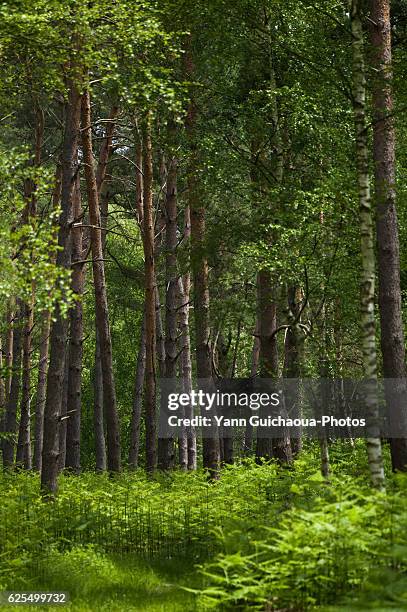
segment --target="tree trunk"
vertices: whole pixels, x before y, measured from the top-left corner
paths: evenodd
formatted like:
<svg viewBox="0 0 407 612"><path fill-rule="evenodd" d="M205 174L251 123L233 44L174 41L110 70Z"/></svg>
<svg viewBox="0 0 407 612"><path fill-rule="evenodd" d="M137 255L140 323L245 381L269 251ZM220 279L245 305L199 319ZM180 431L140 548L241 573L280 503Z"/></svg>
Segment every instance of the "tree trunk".
<svg viewBox="0 0 407 612"><path fill-rule="evenodd" d="M142 406L143 390L145 378L146 358L146 328L145 315L143 315L143 320L141 329L140 342L136 368L135 384L132 415L131 422L130 447L129 452L129 469L136 469L138 466L140 443L140 429L142 413Z"/></svg>
<svg viewBox="0 0 407 612"><path fill-rule="evenodd" d="M177 240L177 161L174 157L170 162L168 171L165 210L166 223L165 240L165 279L166 290L165 299L166 305L165 328L165 354L164 375L166 380L175 383L177 374L177 321L178 299ZM167 470L175 466L174 438L160 438L158 445L158 465L160 469Z"/></svg>
<svg viewBox="0 0 407 612"><path fill-rule="evenodd" d="M270 272L266 270L262 270L258 272L257 281L258 294L259 326L260 356L260 377L267 379L276 379L278 376L278 365L277 336L275 333L277 326L277 307L274 294L275 290L272 281ZM257 459L271 459L273 455L272 439L264 437L257 437L256 454Z"/></svg>
<svg viewBox="0 0 407 612"><path fill-rule="evenodd" d="M191 285L191 275L188 270L183 276L178 278L178 285L180 341L180 361L179 365L181 377L181 382L182 392L191 395L192 387L191 340L189 330L189 317ZM186 464L188 470L196 470L197 462L196 435L195 428L191 426L186 428L185 434L186 438ZM191 236L191 217L188 204L184 212L184 241L189 244ZM182 467L185 462L185 445L184 440L180 440L179 461ZM191 419L194 415L193 406L185 406L184 411L185 417Z"/></svg>
<svg viewBox="0 0 407 612"><path fill-rule="evenodd" d="M47 388L44 412L44 432L42 458L41 487L44 494L52 497L57 491L57 483L59 448L59 421L60 421L68 330L68 317L62 317L59 305L57 305L50 338L50 360L47 379ZM80 109L81 97L75 83L69 82L69 97L66 109L65 129L61 164L62 170L61 206L62 210L59 222L58 243L60 248L58 252L56 261L57 265L69 270L71 265L71 258L70 235L73 216L73 194L77 172L77 159L78 141L80 126Z"/></svg>
<svg viewBox="0 0 407 612"><path fill-rule="evenodd" d="M34 469L41 472L42 458L43 436L44 414L44 409L46 398L46 387L48 367L49 341L51 326L51 315L50 311L46 311L43 316L43 320L42 327L39 350L40 352L39 357L35 415L34 450Z"/></svg>
<svg viewBox="0 0 407 612"><path fill-rule="evenodd" d="M372 211L370 189L368 142L368 133L366 115L366 88L364 54L363 30L360 15L360 7L359 0L350 0L352 36L353 110L354 114L356 147L356 161L360 218L361 248L362 271L361 276L361 311L362 347L364 375L368 382L365 399L368 418L377 419L378 415L376 343L374 294L375 290L375 265ZM367 450L370 473L373 484L379 488L384 488L384 472L380 437L371 435L367 440Z"/></svg>
<svg viewBox="0 0 407 612"><path fill-rule="evenodd" d="M398 438L392 437L390 441L393 470L407 470L407 396L404 331L402 317L402 305L400 285L400 252L396 204L395 151L395 135L393 109L390 0L371 0L371 12L369 24L372 53L371 62L374 69L373 86L373 153L374 157L377 243L379 293L379 307L381 330L381 345L384 379L392 379L385 383L386 400L393 435L398 431L403 431L405 436Z"/></svg>
<svg viewBox="0 0 407 612"><path fill-rule="evenodd" d="M153 168L151 134L151 113L147 114L144 142L144 186L143 209L143 236L145 283L145 315L146 339L145 401L146 452L146 470L151 473L155 470L157 461L156 418L156 380L155 359L156 337L156 302L157 294L155 272L154 247L153 194L152 190L153 182Z"/></svg>
<svg viewBox="0 0 407 612"><path fill-rule="evenodd" d="M255 335L253 341L251 364L250 378L253 380L255 379L258 373L260 354L260 340L258 335L259 333L259 325L257 319L256 321ZM243 447L243 451L245 455L250 455L252 451L253 441L253 426L249 422L248 418L245 430Z"/></svg>
<svg viewBox="0 0 407 612"><path fill-rule="evenodd" d="M31 444L30 412L31 402L31 363L32 341L32 334L34 322L33 303L33 299L23 306L24 317L24 324L22 348L22 394L20 406L20 419L16 458L16 465L30 471L32 467Z"/></svg>
<svg viewBox="0 0 407 612"><path fill-rule="evenodd" d="M35 419L34 460L34 469L38 471L42 470L42 457L44 425L44 413L46 398L46 393L49 353L49 345L51 329L51 312L48 310L43 313L42 329L40 339L37 388L36 396ZM58 206L61 196L62 167L58 163L55 175L55 184L53 192L53 211ZM55 263L55 257L52 262Z"/></svg>
<svg viewBox="0 0 407 612"><path fill-rule="evenodd" d="M68 408L68 396L69 374L69 350L70 346L69 339L69 330L68 333L68 338L65 353L64 378L63 379L63 393L61 403L61 410L59 422L59 447L58 468L60 472L64 470L65 466L66 456L67 432ZM68 323L68 331L70 328L70 320Z"/></svg>
<svg viewBox="0 0 407 612"><path fill-rule="evenodd" d="M205 207L201 199L201 190L196 176L198 165L198 150L195 129L197 113L196 101L192 98L189 105L186 123L187 135L189 139L190 157L187 186L188 192L188 201L191 218L191 253L192 275L194 287L193 295L196 351L196 367L198 383L205 386L212 387L212 365L210 341L209 292L209 276L208 263L204 243L206 234ZM209 437L204 437L202 441L203 449L203 467L209 470L211 477L216 478L219 471L220 455L219 440L217 428L213 427ZM192 56L191 47L185 55L186 72L189 79L193 80L195 69Z"/></svg>
<svg viewBox="0 0 407 612"><path fill-rule="evenodd" d="M287 329L284 344L284 377L290 380L288 384L288 389L285 394L285 402L291 418L301 418L300 393L300 385L302 353L304 337L298 326L301 320L294 322L299 316L303 297L301 288L297 286L289 286L287 293L287 300L291 319L294 319L293 324ZM302 442L301 437L291 438L291 444L293 456L298 455L302 447Z"/></svg>
<svg viewBox="0 0 407 612"><path fill-rule="evenodd" d="M121 471L121 462L120 435L113 370L112 347L109 322L102 240L101 221L98 192L94 167L94 161L92 143L90 95L88 90L82 96L82 143L89 212L93 273L95 296L96 323L100 341L103 387L103 401L107 430L107 466L109 471L116 472Z"/></svg>
<svg viewBox="0 0 407 612"><path fill-rule="evenodd" d="M82 358L83 354L83 305L82 300L84 289L85 274L84 263L79 263L83 258L83 242L82 238L83 232L81 227L74 227L72 231L72 265L71 290L79 297L70 311L70 329L68 375L68 395L67 400L68 412L66 438L66 452L65 467L78 475L80 471L81 409ZM82 214L80 184L79 173L76 182L74 202L74 217L79 224Z"/></svg>
<svg viewBox="0 0 407 612"><path fill-rule="evenodd" d="M94 426L95 448L96 470L101 472L106 470L106 453L103 420L103 379L99 333L96 330L95 347L95 363L93 375L94 399ZM108 192L104 188L108 164L111 153L113 137L114 132L119 109L115 104L111 110L108 121L105 136L100 151L96 175L96 181L100 207L101 227L106 228L108 220ZM103 254L105 251L106 235L106 231L102 231L102 244Z"/></svg>
<svg viewBox="0 0 407 612"><path fill-rule="evenodd" d="M11 381L10 390L7 401L5 423L5 438L3 442L3 468L13 468L14 460L15 437L17 432L17 410L21 381L21 345L22 303L18 301L15 311L13 323L13 351L11 373Z"/></svg>

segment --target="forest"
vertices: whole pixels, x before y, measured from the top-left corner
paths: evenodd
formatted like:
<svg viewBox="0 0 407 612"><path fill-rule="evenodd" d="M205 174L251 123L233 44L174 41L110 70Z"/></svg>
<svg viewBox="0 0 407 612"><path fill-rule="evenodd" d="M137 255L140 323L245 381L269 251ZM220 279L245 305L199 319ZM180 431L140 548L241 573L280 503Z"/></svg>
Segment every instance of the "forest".
<svg viewBox="0 0 407 612"><path fill-rule="evenodd" d="M405 328L407 313L407 0L7 0L0 2L0 490L0 605L6 610L24 604L27 610L186 612L224 610L273 612L407 610L407 384ZM278 431L270 425L276 412L259 409L264 418L248 418L249 410L233 408L240 419L221 420L220 396L245 393L253 404L265 389L281 410ZM312 407L315 418L347 417L347 427L307 429L301 419ZM355 413L368 423L364 430L350 428ZM283 415L302 422L292 430Z"/></svg>

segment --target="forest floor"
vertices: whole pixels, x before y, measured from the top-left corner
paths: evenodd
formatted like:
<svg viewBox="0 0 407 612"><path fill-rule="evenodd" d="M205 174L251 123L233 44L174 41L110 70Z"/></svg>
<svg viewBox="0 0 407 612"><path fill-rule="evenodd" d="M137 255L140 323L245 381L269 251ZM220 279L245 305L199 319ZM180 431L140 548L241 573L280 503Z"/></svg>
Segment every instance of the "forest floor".
<svg viewBox="0 0 407 612"><path fill-rule="evenodd" d="M190 612L206 610L317 610L321 612L384 611L403 612L407 611L407 477L389 475L387 494L372 491L366 475L364 444L358 444L354 450L339 442L331 447L332 473L328 482L319 472L319 449L311 445L291 469L282 469L272 463L259 466L249 460L223 470L219 481L209 482L204 472L159 474L149 479L142 470L113 477L85 472L78 477L60 475L58 496L53 503L44 503L39 493L39 475L23 473L0 473L0 591L33 592L68 592L70 601L67 606L24 606L25 610L71 610L79 612ZM16 606L4 605L0 610L16 610Z"/></svg>
<svg viewBox="0 0 407 612"><path fill-rule="evenodd" d="M69 555L56 566L47 566L40 577L30 576L33 583L32 589L44 592L68 592L70 599L68 606L24 606L25 610L35 611L44 610L51 612L64 609L80 612L193 612L196 608L195 596L182 587L191 587L196 585L198 578L191 565L185 558L165 559L156 559L148 562L129 554L124 556L112 555L101 555L95 564L90 563L89 571L80 575L71 568L72 562ZM2 610L16 610L16 606L1 606Z"/></svg>

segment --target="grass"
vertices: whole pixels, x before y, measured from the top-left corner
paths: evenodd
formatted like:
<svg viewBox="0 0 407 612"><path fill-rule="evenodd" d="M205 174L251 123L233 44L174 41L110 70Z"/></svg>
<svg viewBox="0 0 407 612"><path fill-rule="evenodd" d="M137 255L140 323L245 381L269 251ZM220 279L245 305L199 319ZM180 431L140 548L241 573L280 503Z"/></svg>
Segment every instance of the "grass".
<svg viewBox="0 0 407 612"><path fill-rule="evenodd" d="M43 610L54 611L63 609L85 612L103 611L110 612L186 612L192 612L197 609L194 596L182 588L182 586L197 586L198 576L193 572L189 561L184 558L168 559L157 559L146 561L129 554L124 556L108 555L89 547L62 552L54 551L30 569L27 568L32 586L22 589L50 592L67 591L71 601L65 606L24 606L25 610ZM6 605L1 610L16 610L16 606Z"/></svg>

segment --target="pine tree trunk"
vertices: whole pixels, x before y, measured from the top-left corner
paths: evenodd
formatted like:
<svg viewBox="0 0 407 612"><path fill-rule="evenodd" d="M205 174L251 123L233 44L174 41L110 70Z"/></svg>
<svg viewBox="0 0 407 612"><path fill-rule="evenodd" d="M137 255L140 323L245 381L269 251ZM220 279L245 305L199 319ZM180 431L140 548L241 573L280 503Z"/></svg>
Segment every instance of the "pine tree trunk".
<svg viewBox="0 0 407 612"><path fill-rule="evenodd" d="M31 444L30 412L31 402L31 368L32 334L34 322L33 303L33 299L30 303L26 303L23 308L24 316L24 323L22 349L22 394L20 406L20 419L16 458L16 465L30 471L32 467Z"/></svg>
<svg viewBox="0 0 407 612"><path fill-rule="evenodd" d="M146 360L145 383L145 417L146 439L146 470L151 473L156 469L157 457L156 418L156 380L155 361L156 339L156 305L157 293L155 273L154 248L153 191L153 168L151 134L151 113L148 113L144 141L144 186L143 209L143 237L145 280L145 315L146 337Z"/></svg>
<svg viewBox="0 0 407 612"><path fill-rule="evenodd" d="M253 341L251 364L250 378L253 380L255 379L258 373L260 354L260 340L258 335L259 333L259 325L257 319L256 321L255 335ZM253 443L253 427L247 419L244 437L243 450L244 455L250 455L252 451Z"/></svg>
<svg viewBox="0 0 407 612"><path fill-rule="evenodd" d="M379 293L379 307L381 330L381 348L383 360L383 372L385 379L390 379L385 386L387 408L392 423L393 435L398 431L403 431L405 436L398 438L391 437L391 448L392 466L394 470L407 470L407 392L405 358L405 345L400 284L400 253L396 201L395 154L395 135L393 111L391 26L389 0L371 0L371 13L369 23L372 57L371 62L374 69L372 102L373 106L373 152L374 156L377 244Z"/></svg>
<svg viewBox="0 0 407 612"><path fill-rule="evenodd" d="M191 218L191 258L193 285L194 289L193 293L196 357L196 368L198 383L208 387L212 387L212 362L210 342L209 291L209 276L208 263L204 243L206 234L205 207L201 197L201 192L196 175L198 166L198 151L195 130L197 111L195 100L191 99L189 106L186 127L190 148L190 157L187 186L188 192L188 201ZM202 441L203 453L203 467L209 470L211 477L217 478L219 470L220 458L219 438L217 428L213 427L209 437L204 437ZM188 48L185 59L187 77L193 81L195 69L192 57L191 48Z"/></svg>
<svg viewBox="0 0 407 612"><path fill-rule="evenodd" d="M57 490L58 461L59 453L59 422L60 418L68 334L68 319L62 316L57 304L55 318L51 328L50 343L50 361L48 370L46 400L44 410L44 431L42 457L41 486L43 493L48 496L54 496ZM73 194L77 171L77 156L80 125L80 111L81 97L75 84L70 82L66 115L61 165L62 169L61 204L62 211L59 222L58 243L60 248L58 252L56 261L57 265L69 270L71 265L71 252L70 239L71 225L73 218Z"/></svg>
<svg viewBox="0 0 407 612"><path fill-rule="evenodd" d="M43 315L42 329L40 339L37 390L36 398L35 415L34 446L34 458L33 462L35 471L41 471L42 459L43 436L44 416L44 409L46 398L46 387L48 367L49 342L51 326L51 313L47 310Z"/></svg>
<svg viewBox="0 0 407 612"><path fill-rule="evenodd" d="M88 90L82 96L82 143L89 212L93 274L95 294L95 300L96 322L100 343L103 386L103 401L107 430L107 467L110 472L117 472L121 470L120 429L117 408L113 369L112 346L110 332L103 251L101 224L98 191L96 180L92 142L90 95Z"/></svg>
<svg viewBox="0 0 407 612"><path fill-rule="evenodd" d="M142 408L143 388L145 379L146 357L146 330L145 315L143 315L143 320L141 330L139 350L137 360L134 392L132 416L131 421L130 447L129 452L129 469L136 469L138 466L140 443L140 429L142 413Z"/></svg>
<svg viewBox="0 0 407 612"><path fill-rule="evenodd" d="M99 334L96 330L95 347L95 364L93 374L94 400L94 426L96 471L101 472L106 470L106 452L103 421L103 373L101 361L101 354ZM119 109L115 104L111 110L108 121L105 136L101 147L96 174L96 181L100 207L101 227L107 227L108 217L108 194L104 188L108 164L111 153L114 132ZM102 244L103 254L105 251L106 235L106 231L102 231Z"/></svg>
<svg viewBox="0 0 407 612"><path fill-rule="evenodd" d="M359 0L350 0L352 35L353 110L354 114L356 145L356 161L360 218L362 272L361 279L361 311L362 347L364 375L368 382L366 389L365 402L368 416L374 420L378 417L377 378L377 368L374 297L375 289L375 263L369 169L368 136L366 113L366 89L363 32L360 14L360 5ZM379 488L384 488L384 473L381 444L380 438L372 435L367 440L367 450L370 473L373 484Z"/></svg>
<svg viewBox="0 0 407 612"><path fill-rule="evenodd" d="M66 450L65 467L78 475L80 469L81 415L82 408L81 401L82 367L83 345L83 307L82 300L84 289L85 274L84 263L79 263L83 258L83 228L74 226L72 233L72 270L71 285L72 291L80 298L75 303L70 312L70 329L68 375L68 393L67 400L68 412L66 438ZM79 173L76 182L74 202L74 216L76 223L80 223L82 211Z"/></svg>
<svg viewBox="0 0 407 612"><path fill-rule="evenodd" d="M303 343L303 334L298 327L299 320L287 329L284 344L284 377L291 381L288 383L289 389L285 394L285 401L291 418L301 418L300 395L300 387L301 367ZM295 320L300 314L301 303L303 298L301 288L297 286L289 286L287 293L288 307L290 312L290 316ZM301 437L291 438L291 444L293 456L296 456L301 451L302 445Z"/></svg>
<svg viewBox="0 0 407 612"><path fill-rule="evenodd" d="M5 422L5 438L3 442L3 467L7 469L13 468L14 460L15 438L17 431L17 409L21 383L21 341L22 309L23 307L19 299L15 309L13 321L13 347L11 371L11 378L10 391L7 400Z"/></svg>
<svg viewBox="0 0 407 612"><path fill-rule="evenodd" d="M259 323L260 359L260 377L267 379L276 379L278 376L278 363L277 336L275 333L277 326L277 308L274 295L275 289L273 285L270 272L266 270L260 270L257 276ZM257 437L256 454L257 459L271 459L273 455L272 439L264 437Z"/></svg>
<svg viewBox="0 0 407 612"><path fill-rule="evenodd" d="M61 404L61 409L59 427L59 446L58 469L61 473L65 467L66 457L67 431L68 409L68 396L69 374L69 359L70 337L70 319L68 325L68 339L65 354L64 376L63 381L63 390Z"/></svg>

